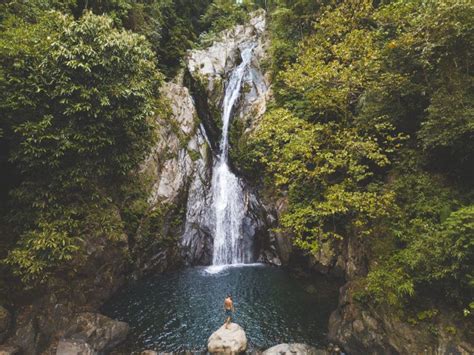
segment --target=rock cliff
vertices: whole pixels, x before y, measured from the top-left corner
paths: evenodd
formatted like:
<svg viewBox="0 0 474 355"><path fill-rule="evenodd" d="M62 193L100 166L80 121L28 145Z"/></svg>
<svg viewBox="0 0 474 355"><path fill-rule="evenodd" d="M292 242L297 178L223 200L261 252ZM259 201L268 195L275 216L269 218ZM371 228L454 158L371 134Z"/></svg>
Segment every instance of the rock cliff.
<svg viewBox="0 0 474 355"><path fill-rule="evenodd" d="M184 72L164 88L163 93L169 100L172 113L171 118L166 122L161 121L160 141L145 166L159 172L155 174L155 183L151 196L151 204L184 202L185 222L178 248L185 264L190 265L209 265L212 259L214 220L212 209L212 194L210 188L212 177L212 167L219 152L220 124L223 96L229 75L240 59L240 50L250 43L253 47L253 58L248 72L245 77L238 103L234 108L233 117L249 130L256 125L265 111L270 92L269 80L260 67L266 55L268 41L265 30L266 22L264 12L255 12L248 24L237 26L222 33L210 47L191 51L187 55ZM244 239L253 241L255 259L281 264L276 249L268 235L268 229L274 218L261 202L253 187L242 178L241 183L243 188L245 205L243 228Z"/></svg>

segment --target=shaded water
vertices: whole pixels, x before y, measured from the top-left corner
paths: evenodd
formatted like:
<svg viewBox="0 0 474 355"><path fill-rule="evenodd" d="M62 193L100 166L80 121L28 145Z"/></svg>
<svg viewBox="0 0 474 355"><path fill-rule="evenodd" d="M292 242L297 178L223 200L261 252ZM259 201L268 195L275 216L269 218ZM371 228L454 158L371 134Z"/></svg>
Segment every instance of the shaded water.
<svg viewBox="0 0 474 355"><path fill-rule="evenodd" d="M192 268L164 274L136 283L117 293L114 297L102 310L106 315L128 322L131 328L124 350L135 351L150 349L163 351L206 350L208 336L224 323L223 302L226 293L232 292L236 309L235 322L241 325L246 332L249 343L249 350L264 349L283 342L300 342L317 345L323 342L330 313L337 305L337 284L323 278L301 279L283 269L254 264L252 265L226 268L217 273L208 273L205 268Z"/></svg>

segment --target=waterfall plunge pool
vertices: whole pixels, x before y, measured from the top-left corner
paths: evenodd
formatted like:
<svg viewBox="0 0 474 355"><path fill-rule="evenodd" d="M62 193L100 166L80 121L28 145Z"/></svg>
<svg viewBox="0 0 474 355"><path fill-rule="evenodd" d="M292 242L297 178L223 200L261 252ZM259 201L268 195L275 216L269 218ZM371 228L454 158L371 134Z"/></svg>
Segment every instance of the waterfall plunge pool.
<svg viewBox="0 0 474 355"><path fill-rule="evenodd" d="M320 276L303 277L281 268L253 264L239 267L232 267L216 270L199 267L170 272L132 283L120 291L103 307L102 312L111 317L127 322L131 328L126 342L119 350L127 353L145 350L156 350L168 352L190 351L206 351L208 337L224 323L223 302L226 293L232 293L236 310L234 321L244 328L249 342L249 351L264 349L283 342L299 342L315 345L323 345L330 314L337 306L339 282Z"/></svg>

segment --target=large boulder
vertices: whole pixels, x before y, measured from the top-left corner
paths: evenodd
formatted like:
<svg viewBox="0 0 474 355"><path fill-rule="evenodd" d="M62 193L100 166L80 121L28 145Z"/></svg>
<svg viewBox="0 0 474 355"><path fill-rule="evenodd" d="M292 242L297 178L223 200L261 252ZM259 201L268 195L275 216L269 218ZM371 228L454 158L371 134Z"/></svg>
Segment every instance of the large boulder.
<svg viewBox="0 0 474 355"><path fill-rule="evenodd" d="M245 332L238 324L234 323L229 323L228 328L224 325L212 334L208 340L208 351L211 353L238 354L244 352L247 348L247 340Z"/></svg>
<svg viewBox="0 0 474 355"><path fill-rule="evenodd" d="M110 350L125 340L129 330L128 324L124 322L118 321L97 313L81 313L71 322L71 326L67 329L62 343L65 349L83 348L85 349L90 348L94 352L105 352ZM58 347L57 355L73 354L75 352L60 352ZM89 354L84 349L84 354Z"/></svg>
<svg viewBox="0 0 474 355"><path fill-rule="evenodd" d="M283 343L272 347L264 351L261 355L271 355L282 354L280 355L288 354L317 355L325 355L330 354L325 350L321 350L311 346L305 344L299 343Z"/></svg>
<svg viewBox="0 0 474 355"><path fill-rule="evenodd" d="M63 339L58 344L56 355L92 355L97 354L88 343L83 340Z"/></svg>

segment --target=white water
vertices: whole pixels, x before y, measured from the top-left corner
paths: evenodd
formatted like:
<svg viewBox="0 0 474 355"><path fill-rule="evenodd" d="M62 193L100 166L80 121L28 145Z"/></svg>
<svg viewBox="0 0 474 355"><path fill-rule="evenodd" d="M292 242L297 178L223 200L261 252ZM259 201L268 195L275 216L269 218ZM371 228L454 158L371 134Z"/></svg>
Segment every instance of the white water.
<svg viewBox="0 0 474 355"><path fill-rule="evenodd" d="M237 263L235 264L219 265L215 265L209 266L204 269L203 275L207 275L207 274L211 275L218 274L233 268L252 267L264 267L267 265L263 263Z"/></svg>
<svg viewBox="0 0 474 355"><path fill-rule="evenodd" d="M252 56L253 46L249 46L241 51L242 62L235 68L230 77L226 88L223 102L222 121L223 125L222 130L222 135L220 143L220 154L213 168L212 189L213 203L212 207L215 215L214 247L213 252L213 265L222 265L247 263L251 261L251 252L246 249L242 234L242 221L244 217L244 198L241 184L238 178L230 170L228 163L228 152L229 148L228 137L229 128L233 106L239 97L243 79L249 66Z"/></svg>

